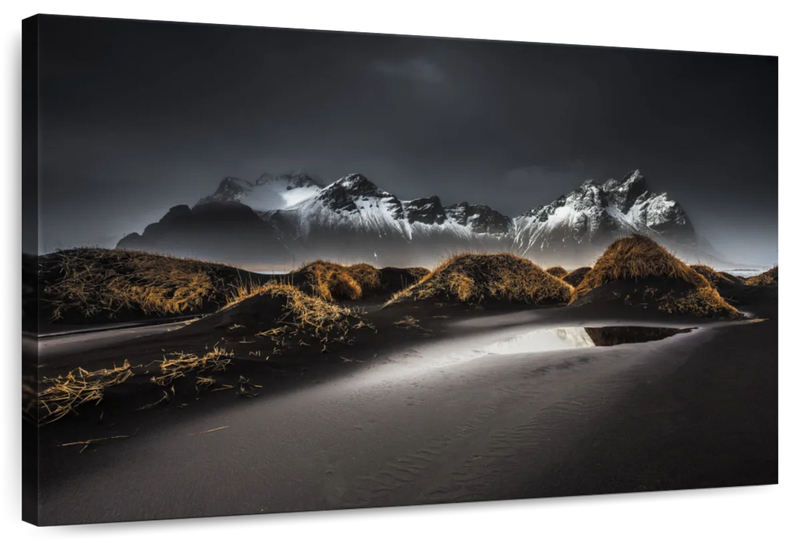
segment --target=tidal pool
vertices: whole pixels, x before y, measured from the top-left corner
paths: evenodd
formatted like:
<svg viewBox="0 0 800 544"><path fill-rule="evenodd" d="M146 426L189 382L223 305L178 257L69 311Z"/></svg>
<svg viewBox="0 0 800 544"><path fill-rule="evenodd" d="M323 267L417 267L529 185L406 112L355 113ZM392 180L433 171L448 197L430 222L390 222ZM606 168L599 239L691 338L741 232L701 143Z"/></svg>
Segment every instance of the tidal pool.
<svg viewBox="0 0 800 544"><path fill-rule="evenodd" d="M688 328L681 329L675 328L628 326L624 327L567 327L543 329L533 331L519 335L504 341L493 343L480 350L492 354L514 354L582 348L611 346L628 343L637 343L661 340L678 334L687 333L694 329Z"/></svg>

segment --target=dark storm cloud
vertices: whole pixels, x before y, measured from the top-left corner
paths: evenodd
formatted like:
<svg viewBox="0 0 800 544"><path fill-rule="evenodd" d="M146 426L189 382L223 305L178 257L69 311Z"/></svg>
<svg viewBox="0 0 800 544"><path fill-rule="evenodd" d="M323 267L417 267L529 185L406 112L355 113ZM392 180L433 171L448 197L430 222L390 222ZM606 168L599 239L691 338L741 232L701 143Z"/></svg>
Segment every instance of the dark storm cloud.
<svg viewBox="0 0 800 544"><path fill-rule="evenodd" d="M437 194L447 203L463 200L488 204L511 216L550 201L589 178L604 179L639 167L656 190L670 192L686 209L701 233L733 259L777 260L777 62L775 58L681 53L214 26L48 17L41 21L41 250L87 243L110 245L118 237L156 220L173 204L196 202L228 175L254 179L263 172L305 168L330 182L349 172L361 172L402 199Z"/></svg>

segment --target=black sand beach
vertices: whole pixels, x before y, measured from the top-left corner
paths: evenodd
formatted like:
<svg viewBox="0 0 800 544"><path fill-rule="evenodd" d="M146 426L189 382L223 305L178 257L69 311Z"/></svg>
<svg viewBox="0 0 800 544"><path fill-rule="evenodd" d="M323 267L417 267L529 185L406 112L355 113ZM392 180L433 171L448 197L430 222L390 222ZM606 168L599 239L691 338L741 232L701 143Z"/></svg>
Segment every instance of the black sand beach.
<svg viewBox="0 0 800 544"><path fill-rule="evenodd" d="M478 308L457 303L415 302L381 308L379 301L359 301L376 330L359 330L352 345L332 345L325 354L301 352L274 362L243 356L251 347L230 343L237 355L219 382L235 385L243 375L258 396L236 396L237 388L196 394L193 385L179 387L171 402L136 410L159 399L157 388L142 378L108 389L104 401L39 429L40 525L487 500L778 483L778 330L777 285L741 289L736 307L761 320L702 320L634 309L623 311L594 305L529 309L519 305ZM208 342L208 331L196 325L181 329L177 325L85 337L85 342L51 340L40 352L40 373L50 376L80 366L92 370L128 360L134 365L152 363L166 351L199 350ZM488 349L535 330L612 325L693 328L690 332L651 342L528 353ZM61 444L107 437L84 448ZM418 321L412 326L396 325L408 314Z"/></svg>

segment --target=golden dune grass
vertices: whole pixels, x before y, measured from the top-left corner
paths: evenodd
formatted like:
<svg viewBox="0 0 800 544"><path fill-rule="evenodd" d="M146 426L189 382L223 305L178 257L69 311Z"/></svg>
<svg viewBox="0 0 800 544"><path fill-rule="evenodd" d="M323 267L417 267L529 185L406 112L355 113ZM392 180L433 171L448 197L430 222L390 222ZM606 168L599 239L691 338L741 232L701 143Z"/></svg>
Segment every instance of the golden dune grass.
<svg viewBox="0 0 800 544"><path fill-rule="evenodd" d="M359 284L362 290L374 290L379 289L381 285L380 272L378 269L371 265L364 263L354 264L346 268Z"/></svg>
<svg viewBox="0 0 800 544"><path fill-rule="evenodd" d="M307 295L291 285L271 284L265 294L272 297L285 297L284 312L279 318L278 322L309 331L317 335L342 327L347 317L352 317L356 315L353 310L329 303L321 298Z"/></svg>
<svg viewBox="0 0 800 544"><path fill-rule="evenodd" d="M622 279L637 279L649 277L657 277L676 278L698 287L708 287L708 281L648 237L638 235L632 235L615 241L607 249L571 296L573 301L593 289L610 282Z"/></svg>
<svg viewBox="0 0 800 544"><path fill-rule="evenodd" d="M721 273L706 265L700 264L695 264L690 266L691 268L706 279L712 286L716 287L722 284L732 284L736 281L726 274Z"/></svg>
<svg viewBox="0 0 800 544"><path fill-rule="evenodd" d="M572 294L571 303L598 287L619 280L672 279L685 283L689 293L674 296L669 293L658 293L656 287L651 287L649 297L657 299L659 309L671 313L690 313L702 316L718 315L739 316L739 312L724 300L706 278L675 257L657 243L649 238L641 235L633 235L617 240L611 244Z"/></svg>
<svg viewBox="0 0 800 544"><path fill-rule="evenodd" d="M240 282L233 286L226 296L226 301L222 308L225 309L253 296L266 292L272 283L261 284L250 281L252 282Z"/></svg>
<svg viewBox="0 0 800 544"><path fill-rule="evenodd" d="M522 302L532 304L560 303L568 301L572 288L561 280L552 276L530 261L509 253L489 254L462 253L449 258L416 284L398 293L391 299L390 303L406 300L441 299L453 299L463 302L479 303L485 301Z"/></svg>
<svg viewBox="0 0 800 544"><path fill-rule="evenodd" d="M225 371L235 353L215 346L212 350L201 356L192 353L174 352L164 355L163 359L160 364L161 375L152 377L151 382L163 386L170 385L174 380L184 377L189 373L216 372Z"/></svg>
<svg viewBox="0 0 800 544"><path fill-rule="evenodd" d="M94 248L78 248L44 256L40 276L45 284L44 299L53 308L51 320L59 320L68 312L78 312L86 318L102 313L112 315L123 309L137 310L147 315L179 314L199 309L210 300L224 300L224 293L228 288L220 272L231 268L218 264L189 259L178 258L138 251Z"/></svg>
<svg viewBox="0 0 800 544"><path fill-rule="evenodd" d="M326 261L315 261L299 269L295 274L305 276L308 281L313 294L326 301L332 302L336 300L359 300L364 293L360 283L353 272L344 266Z"/></svg>
<svg viewBox="0 0 800 544"><path fill-rule="evenodd" d="M566 269L560 266L555 266L547 269L546 272L562 280L568 273Z"/></svg>
<svg viewBox="0 0 800 544"><path fill-rule="evenodd" d="M286 332L290 329L302 330L316 336L335 330L347 328L347 318L354 318L359 321L356 311L327 302L319 297L304 293L294 286L280 283L269 283L256 290L249 296L240 300L226 310L235 313L237 304L259 304L263 297L267 297L279 300L281 309L275 316L274 320L276 327L256 336L277 336Z"/></svg>
<svg viewBox="0 0 800 544"><path fill-rule="evenodd" d="M329 339L346 342L349 332L365 328L375 330L372 325L361 320L355 311L329 303L318 297L308 295L291 285L272 282L264 285L244 286L236 292L236 299L222 311L235 313L238 305L253 304L261 307L274 309L274 327L268 331L256 333L257 337L276 339L282 344L287 336L295 336L302 332L305 336L317 338L323 346ZM47 387L38 397L38 404L44 422L57 421L71 412L76 412L75 407L88 402L101 402L105 388L123 383L134 375L131 365L126 360L123 366L93 371L78 368L68 373L65 377L47 378L43 380ZM211 386L216 382L209 374L224 372L233 361L234 351L217 346L203 354L173 352L165 354L159 364L160 374L149 377L151 382L162 387L169 387L177 380L195 375L195 387L198 392ZM162 399L141 408L149 408L171 398L166 389ZM278 300L278 305L263 305L263 296Z"/></svg>
<svg viewBox="0 0 800 544"><path fill-rule="evenodd" d="M428 269L423 267L410 267L403 269L407 272L413 277L420 280L432 272Z"/></svg>
<svg viewBox="0 0 800 544"><path fill-rule="evenodd" d="M778 267L776 266L766 272L746 279L745 282L748 285L769 285L778 283Z"/></svg>
<svg viewBox="0 0 800 544"><path fill-rule="evenodd" d="M576 269L569 273L561 279L573 287L577 287L581 282L585 276L591 269L591 267L583 267Z"/></svg>
<svg viewBox="0 0 800 544"><path fill-rule="evenodd" d="M38 394L38 403L42 422L47 423L58 420L72 412L77 414L76 407L89 402L99 403L102 399L106 388L123 383L134 374L127 359L121 367L91 371L80 368L70 371L64 378L60 375L55 378L43 378L43 383L48 386Z"/></svg>

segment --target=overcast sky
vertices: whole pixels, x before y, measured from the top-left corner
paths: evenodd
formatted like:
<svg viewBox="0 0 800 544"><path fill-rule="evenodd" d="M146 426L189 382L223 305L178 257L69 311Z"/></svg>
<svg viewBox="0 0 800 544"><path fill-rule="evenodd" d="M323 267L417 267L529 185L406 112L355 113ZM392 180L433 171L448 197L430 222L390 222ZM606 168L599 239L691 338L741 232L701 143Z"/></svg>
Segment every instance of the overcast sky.
<svg viewBox="0 0 800 544"><path fill-rule="evenodd" d="M665 191L680 202L701 234L731 260L770 264L777 261L778 118L776 58L301 31L259 28L46 17L40 25L40 252L86 244L112 246L123 236L159 219L173 204L192 204L215 189L225 175L254 180L262 173L302 168L330 182L357 171L404 200L436 194L447 204L463 200L487 204L510 216L551 201L590 178L604 180L640 168L655 191Z"/></svg>

